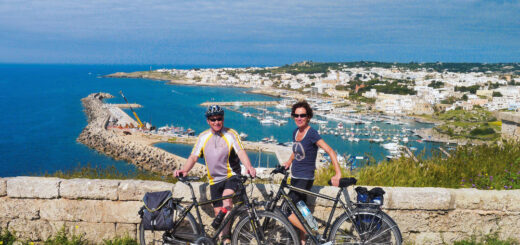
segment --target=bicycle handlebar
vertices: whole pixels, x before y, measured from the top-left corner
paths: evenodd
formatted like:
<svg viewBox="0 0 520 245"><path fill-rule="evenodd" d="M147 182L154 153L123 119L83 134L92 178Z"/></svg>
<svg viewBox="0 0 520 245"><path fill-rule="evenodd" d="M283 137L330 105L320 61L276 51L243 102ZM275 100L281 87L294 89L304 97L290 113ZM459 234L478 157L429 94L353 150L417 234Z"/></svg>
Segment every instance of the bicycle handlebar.
<svg viewBox="0 0 520 245"><path fill-rule="evenodd" d="M276 174L280 173L281 174L285 174L287 173L287 169L285 169L285 166L279 165L277 165L274 170L271 171L271 174Z"/></svg>

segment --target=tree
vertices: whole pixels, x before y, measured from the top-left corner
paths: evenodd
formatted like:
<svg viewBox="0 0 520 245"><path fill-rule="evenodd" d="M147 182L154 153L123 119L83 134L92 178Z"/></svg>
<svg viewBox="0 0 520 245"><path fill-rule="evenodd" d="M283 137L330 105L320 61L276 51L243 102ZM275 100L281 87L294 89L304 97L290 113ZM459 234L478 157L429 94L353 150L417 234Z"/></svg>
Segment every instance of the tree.
<svg viewBox="0 0 520 245"><path fill-rule="evenodd" d="M467 101L468 100L468 96L465 94L462 96L462 100Z"/></svg>
<svg viewBox="0 0 520 245"><path fill-rule="evenodd" d="M495 90L492 94L492 97L502 97L503 96L500 92L496 91Z"/></svg>

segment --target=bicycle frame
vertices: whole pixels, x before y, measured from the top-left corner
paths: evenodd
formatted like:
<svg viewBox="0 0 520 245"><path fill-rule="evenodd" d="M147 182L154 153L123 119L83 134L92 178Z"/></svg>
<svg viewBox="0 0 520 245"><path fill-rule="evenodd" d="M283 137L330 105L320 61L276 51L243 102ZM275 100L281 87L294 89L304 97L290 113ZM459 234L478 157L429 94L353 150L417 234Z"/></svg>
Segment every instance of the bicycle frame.
<svg viewBox="0 0 520 245"><path fill-rule="evenodd" d="M328 234L327 234L332 225L331 222L339 202L343 208L348 216L352 221L352 206L348 192L344 187L340 188L335 198L322 194L316 193L287 184L288 174L289 173L285 173L285 176L282 182L274 199L269 202L265 210L274 211L280 198L283 198L289 206L291 210L297 217L300 222L303 226L307 233L310 237L316 244L320 244L319 238L319 234L315 235L312 229L306 221L300 211L288 196L288 195L284 189L287 188L291 190L311 196L328 200L333 201L332 209L327 221L324 232L322 237L326 238ZM347 203L343 202L340 197L342 192L344 192L346 196L345 197ZM355 229L359 232L358 228L356 226Z"/></svg>
<svg viewBox="0 0 520 245"><path fill-rule="evenodd" d="M189 186L192 196L192 203L187 207L185 207L183 211L174 222L174 227L169 231L174 231L180 224L191 210L195 207L197 218L197 223L199 231L201 232L199 237L206 237L207 234L204 228L205 226L202 220L200 212L200 207L202 206L211 204L222 200L231 199L237 196L241 196L242 200L234 205L234 207L221 223L213 236L210 237L211 239L216 240L218 236L229 222L239 213L242 212L241 208L245 206L249 217L253 220L256 220L253 223L253 228L255 231L255 238L259 241L263 241L263 233L258 231L257 227L259 227L257 218L256 211L251 203L248 198L243 183L239 180L239 187L236 193L231 195L224 196L220 198L199 202L196 197L192 186L190 182L185 182L185 184ZM179 239L185 242L194 242L192 241L186 241L183 239Z"/></svg>

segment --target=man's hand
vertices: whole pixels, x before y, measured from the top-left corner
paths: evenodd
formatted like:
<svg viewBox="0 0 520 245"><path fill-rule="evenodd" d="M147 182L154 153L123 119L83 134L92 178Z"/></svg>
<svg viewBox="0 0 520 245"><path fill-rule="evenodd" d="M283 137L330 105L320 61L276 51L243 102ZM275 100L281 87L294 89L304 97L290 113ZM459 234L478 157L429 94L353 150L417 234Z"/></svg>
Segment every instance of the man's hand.
<svg viewBox="0 0 520 245"><path fill-rule="evenodd" d="M257 177L256 176L256 169L252 167L250 167L247 171L249 175L253 178Z"/></svg>
<svg viewBox="0 0 520 245"><path fill-rule="evenodd" d="M332 185L337 187L339 186L339 182L341 178L341 175L336 175L331 178Z"/></svg>
<svg viewBox="0 0 520 245"><path fill-rule="evenodd" d="M187 171L183 170L175 170L174 174L175 174L176 177L180 177L179 176L183 177L187 176Z"/></svg>
<svg viewBox="0 0 520 245"><path fill-rule="evenodd" d="M284 164L284 168L286 169L290 169L289 168L291 164L291 162L285 162Z"/></svg>

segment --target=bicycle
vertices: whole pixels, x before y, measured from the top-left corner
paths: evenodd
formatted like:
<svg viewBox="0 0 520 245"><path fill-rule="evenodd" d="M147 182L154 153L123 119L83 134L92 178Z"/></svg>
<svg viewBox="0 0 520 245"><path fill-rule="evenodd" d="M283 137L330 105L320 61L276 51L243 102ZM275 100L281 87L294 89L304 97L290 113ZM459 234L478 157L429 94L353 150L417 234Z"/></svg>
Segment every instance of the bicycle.
<svg viewBox="0 0 520 245"><path fill-rule="evenodd" d="M179 181L189 186L192 197L192 203L187 207L183 207L180 203L183 198L173 198L176 209L173 216L174 224L173 228L163 233L155 234L152 231L144 230L142 223L139 228L140 245L155 244L187 244L212 245L216 244L218 236L227 224L231 224L229 229L233 231L231 239L232 244L287 244L285 245L293 244L298 238L295 230L285 218L271 212L262 210L257 210L256 206L262 206L263 204L255 199L249 200L244 184L247 179L245 176L238 176L239 180L238 190L235 194L221 197L222 198L199 202L196 197L191 182L200 180L200 177L178 177ZM206 205L222 200L234 198L235 197L240 197L240 201L236 203L232 209L217 228L212 236L207 234L202 219L200 212L200 207ZM189 212L195 207L197 219ZM240 218L234 229L231 228L236 218ZM269 220L268 225L260 227L260 223L266 223L265 220ZM146 243L147 239L150 243Z"/></svg>
<svg viewBox="0 0 520 245"><path fill-rule="evenodd" d="M285 175L276 194L273 199L273 191L269 195L265 210L277 213L285 213L289 209L293 212L304 227L308 235L307 244L402 244L402 239L401 232L393 219L380 209L380 205L369 203L353 203L350 199L347 188L358 181L354 178L342 178L339 185L340 189L335 197L328 196L292 186L286 182L290 173L282 166L279 166L270 173L275 174L280 173ZM323 233L314 232L294 203L289 198L284 188L308 195L329 200L334 202ZM331 223L338 204L344 209L344 213L337 217L331 226ZM344 193L346 203L341 200L341 193ZM283 198L282 204L279 206L276 205Z"/></svg>

